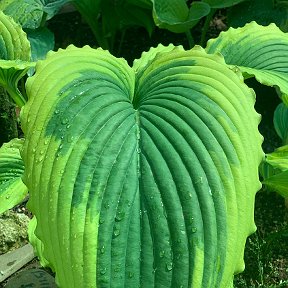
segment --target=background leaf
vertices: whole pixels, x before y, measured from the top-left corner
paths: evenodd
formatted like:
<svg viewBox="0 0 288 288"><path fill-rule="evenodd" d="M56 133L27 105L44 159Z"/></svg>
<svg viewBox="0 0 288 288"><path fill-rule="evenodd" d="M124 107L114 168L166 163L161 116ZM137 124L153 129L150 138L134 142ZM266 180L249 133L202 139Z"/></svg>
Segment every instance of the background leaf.
<svg viewBox="0 0 288 288"><path fill-rule="evenodd" d="M10 16L18 23L24 28L29 29L34 29L38 28L41 24L43 17L45 17L45 19L49 19L53 17L59 10L62 6L71 0L0 0L0 8L5 14ZM46 18L45 13L47 14L47 18Z"/></svg>
<svg viewBox="0 0 288 288"><path fill-rule="evenodd" d="M282 140L284 145L288 144L288 108L284 103L280 103L275 110L273 120L275 129L278 135Z"/></svg>
<svg viewBox="0 0 288 288"><path fill-rule="evenodd" d="M34 30L28 29L26 31L31 47L31 59L34 63L35 62L39 60L44 59L49 51L54 49L55 42L54 38L54 34L47 28L46 27L42 27ZM30 76L33 74L34 70L33 68L29 70L28 75Z"/></svg>
<svg viewBox="0 0 288 288"><path fill-rule="evenodd" d="M208 3L211 8L215 8L217 9L221 8L225 8L236 5L237 4L241 2L248 1L246 0L203 0L203 2Z"/></svg>
<svg viewBox="0 0 288 288"><path fill-rule="evenodd" d="M161 28L167 29L173 32L178 33L183 33L187 31L196 25L201 18L209 14L211 8L206 3L202 2L193 2L189 10L185 0L181 0L177 1L173 0L165 1L167 0L153 0L153 14L154 20L157 26Z"/></svg>
<svg viewBox="0 0 288 288"><path fill-rule="evenodd" d="M269 25L270 23L274 23L278 26L284 31L287 32L288 16L288 6L281 3L281 1L267 0L257 1L259 0L252 0L248 1L245 1L229 9L227 17L229 26L231 26L235 28L242 27L247 23L254 21L261 25Z"/></svg>
<svg viewBox="0 0 288 288"><path fill-rule="evenodd" d="M20 78L24 76L30 67L34 66L34 64L30 62L30 44L25 33L19 24L16 24L12 18L6 15L0 10L0 32L1 30L0 39L0 83L8 92L14 101L19 107L23 106L26 101L25 99L18 89L17 85Z"/></svg>
<svg viewBox="0 0 288 288"><path fill-rule="evenodd" d="M282 99L284 102L288 94L288 84L287 80L288 74L288 38L287 34L282 32L274 23L266 27L259 25L255 22L252 22L239 29L230 28L225 32L221 32L218 38L209 40L207 44L206 52L211 53L215 53L219 52L224 56L226 63L236 70L239 69L247 77L255 76L256 80L265 85L278 87L282 95Z"/></svg>
<svg viewBox="0 0 288 288"><path fill-rule="evenodd" d="M3 144L0 149L0 215L4 212L18 204L24 199L28 192L27 187L23 183L21 178L24 172L24 165L22 159L20 155L20 150L23 144L23 139L14 139L7 143Z"/></svg>

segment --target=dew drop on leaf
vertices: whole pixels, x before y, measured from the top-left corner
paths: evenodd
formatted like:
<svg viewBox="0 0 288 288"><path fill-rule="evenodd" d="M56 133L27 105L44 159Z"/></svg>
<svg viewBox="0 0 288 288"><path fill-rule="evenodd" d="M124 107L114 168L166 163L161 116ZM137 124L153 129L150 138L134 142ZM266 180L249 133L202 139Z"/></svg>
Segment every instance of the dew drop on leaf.
<svg viewBox="0 0 288 288"><path fill-rule="evenodd" d="M100 274L103 275L106 273L107 269L106 267L102 267L100 270Z"/></svg>
<svg viewBox="0 0 288 288"><path fill-rule="evenodd" d="M197 228L196 227L192 227L191 230L192 234L193 233L197 232Z"/></svg>
<svg viewBox="0 0 288 288"><path fill-rule="evenodd" d="M120 229L117 227L115 227L113 233L114 237L118 237L120 234Z"/></svg>
<svg viewBox="0 0 288 288"><path fill-rule="evenodd" d="M167 271L171 271L173 267L173 266L172 262L170 262L166 264L166 269Z"/></svg>

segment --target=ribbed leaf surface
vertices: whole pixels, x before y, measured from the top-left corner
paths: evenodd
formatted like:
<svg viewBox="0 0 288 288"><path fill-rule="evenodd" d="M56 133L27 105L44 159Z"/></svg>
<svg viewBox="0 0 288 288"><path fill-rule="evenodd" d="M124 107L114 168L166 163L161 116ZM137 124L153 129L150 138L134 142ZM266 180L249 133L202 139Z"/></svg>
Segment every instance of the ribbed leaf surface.
<svg viewBox="0 0 288 288"><path fill-rule="evenodd" d="M73 47L49 54L48 58L37 65L36 74L27 81L28 102L23 109L22 124L26 139L23 156L27 168L24 178L31 194L29 204L37 219L38 225L35 232L44 244L44 256L55 270L60 287L164 287L229 287L234 274L244 268L243 253L246 237L256 229L253 220L254 195L260 186L258 178L258 166L262 156L261 144L262 138L258 132L259 115L253 109L255 97L243 82L240 76L229 69L219 55L207 55L199 46L187 52L180 48L160 46L144 54L131 69L123 59L114 58L107 51Z"/></svg>
<svg viewBox="0 0 288 288"><path fill-rule="evenodd" d="M14 139L7 143L3 144L0 150L0 214L13 207L21 201L27 194L27 189L23 182L21 178L24 172L24 165L20 155L20 150L23 144L23 139Z"/></svg>
<svg viewBox="0 0 288 288"><path fill-rule="evenodd" d="M25 74L30 67L34 66L34 63L29 63L30 59L30 45L25 33L19 24L16 24L12 18L6 15L0 10L0 85L4 87L8 91L10 95L18 106L24 106L25 100L19 91L17 87L18 82L21 77Z"/></svg>
<svg viewBox="0 0 288 288"><path fill-rule="evenodd" d="M288 38L287 33L283 33L274 23L266 27L259 25L255 22L251 22L242 28L235 29L231 28L226 32L221 32L219 38L208 40L206 51L209 53L214 53L219 52L224 56L226 63L238 67L241 71L243 73L254 76L261 83L270 86L277 86L283 94L283 100L288 103L288 50Z"/></svg>

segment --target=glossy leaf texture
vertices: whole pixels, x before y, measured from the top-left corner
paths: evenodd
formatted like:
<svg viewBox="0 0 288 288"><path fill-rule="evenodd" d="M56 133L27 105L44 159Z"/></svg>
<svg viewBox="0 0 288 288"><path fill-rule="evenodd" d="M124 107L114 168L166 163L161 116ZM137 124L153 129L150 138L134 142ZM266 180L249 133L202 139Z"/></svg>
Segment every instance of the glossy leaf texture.
<svg viewBox="0 0 288 288"><path fill-rule="evenodd" d="M282 94L282 100L288 102L288 83L287 79L288 75L288 37L287 33L283 33L275 24L271 24L265 27L257 24L256 22L252 22L239 29L230 28L225 32L221 32L218 38L209 40L207 44L206 51L209 53L213 53L220 52L224 57L227 64L236 67L233 69L240 69L243 74L247 77L255 76L256 80L265 85L278 87Z"/></svg>
<svg viewBox="0 0 288 288"><path fill-rule="evenodd" d="M203 2L193 2L189 10L185 0L151 0L153 4L153 17L155 22L158 27L169 30L176 33L183 33L188 31L198 23L200 19L204 17L209 14L210 10L210 6Z"/></svg>
<svg viewBox="0 0 288 288"><path fill-rule="evenodd" d="M30 44L25 33L19 24L16 24L12 18L6 15L0 10L0 77L0 85L4 87L8 92L14 101L19 107L23 106L26 101L24 97L21 94L17 87L18 82L21 77L23 77L30 67L34 66L34 64L29 62L30 60Z"/></svg>
<svg viewBox="0 0 288 288"><path fill-rule="evenodd" d="M59 10L62 6L71 0L0 0L0 8L5 14L10 16L25 29L35 29L40 27L43 18L48 19L52 18Z"/></svg>
<svg viewBox="0 0 288 288"><path fill-rule="evenodd" d="M23 139L12 139L9 143L5 143L1 146L0 151L0 214L12 208L23 200L27 194L28 191L21 178L24 172L24 165L22 159L20 155L20 150L23 144Z"/></svg>
<svg viewBox="0 0 288 288"><path fill-rule="evenodd" d="M280 103L275 110L273 119L274 127L279 137L282 139L283 145L287 145L288 143L288 108L284 103Z"/></svg>
<svg viewBox="0 0 288 288"><path fill-rule="evenodd" d="M35 234L43 243L42 255L56 272L59 287L101 287L200 287L215 288L230 287L234 274L244 270L243 254L246 237L255 230L253 215L254 195L261 185L258 176L258 166L264 155L261 148L262 138L258 131L259 115L254 111L255 95L243 82L242 75L229 70L221 55L208 55L200 46L186 52L182 47L160 46L145 53L130 68L125 60L116 58L102 49L95 50L89 47L77 48L70 46L65 50L49 53L46 60L38 62L35 75L27 80L28 101L23 109L21 120L25 138L23 157L26 168L24 178L30 193L29 207L35 215L38 223Z"/></svg>

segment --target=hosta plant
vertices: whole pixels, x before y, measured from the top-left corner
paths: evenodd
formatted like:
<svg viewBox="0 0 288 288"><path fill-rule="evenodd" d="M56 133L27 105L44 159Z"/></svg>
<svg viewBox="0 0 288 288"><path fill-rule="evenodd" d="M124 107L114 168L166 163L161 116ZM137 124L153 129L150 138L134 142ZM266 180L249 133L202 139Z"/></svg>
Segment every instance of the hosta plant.
<svg viewBox="0 0 288 288"><path fill-rule="evenodd" d="M116 58L106 51L88 47L78 48L71 46L64 50L49 53L45 60L37 62L35 75L27 79L26 86L28 101L21 110L21 120L25 141L17 146L25 165L23 180L30 193L29 207L35 216L30 231L30 238L43 264L48 265L55 271L58 287L161 287L225 288L233 287L233 275L244 269L243 254L246 237L256 230L253 219L254 195L261 186L258 175L258 167L264 157L261 147L262 137L257 130L261 116L254 111L255 93L244 84L244 77L254 76L265 85L277 85L286 100L287 59L281 56L288 48L287 37L274 26L263 27L253 23L241 29L228 31L208 43L206 50L198 46L186 51L181 47L159 45L147 52L130 67L125 60ZM272 59L267 57L269 48L276 51ZM1 166L4 174L9 165Z"/></svg>
<svg viewBox="0 0 288 288"><path fill-rule="evenodd" d="M246 237L256 229L253 220L254 193L261 187L258 176L258 166L263 156L261 148L262 139L257 128L260 117L254 110L255 95L243 82L242 75L229 69L221 55L208 55L200 46L188 51L171 45L167 47L160 46L145 53L130 68L124 60L113 57L106 51L99 49L69 47L49 54L46 60L37 64L36 74L27 81L26 89L29 99L21 113L22 127L26 138L22 154L25 165L24 181L30 192L30 208L37 218L36 236L43 242L43 256L57 273L57 280L60 287L103 287L225 287L232 286L233 274L244 270L243 253Z"/></svg>

